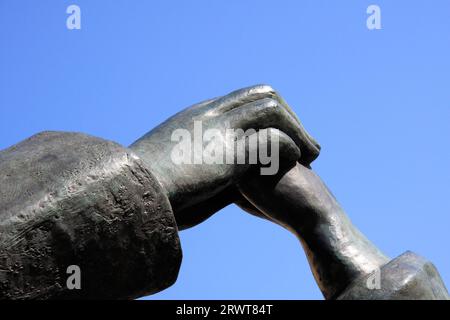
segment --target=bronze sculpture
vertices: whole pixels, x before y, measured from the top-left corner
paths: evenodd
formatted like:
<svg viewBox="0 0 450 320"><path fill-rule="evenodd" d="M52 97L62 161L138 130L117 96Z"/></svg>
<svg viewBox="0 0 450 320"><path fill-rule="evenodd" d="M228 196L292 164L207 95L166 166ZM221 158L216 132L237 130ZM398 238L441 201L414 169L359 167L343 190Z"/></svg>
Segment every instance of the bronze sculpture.
<svg viewBox="0 0 450 320"><path fill-rule="evenodd" d="M194 226L229 204L236 203L248 212L282 225L299 237L307 254L315 277L326 299L448 299L448 294L435 268L429 263L410 252L390 261L353 226L326 187L311 169L310 164L319 155L320 147L304 129L296 116L283 99L269 86L260 85L236 91L228 95L200 103L183 110L126 148L112 142L78 133L43 132L0 152L0 281L0 299L98 298L124 299L135 298L162 290L175 282L181 261L181 251L177 230ZM276 175L261 176L255 168L262 167L262 163L202 164L174 164L170 157L174 144L171 138L173 131L180 128L192 133L195 121L201 121L206 128L214 128L221 132L230 129L253 129L277 140L279 147L280 169ZM83 272L81 290L70 290L66 285L66 268L76 264ZM378 270L381 278L381 288L376 290L367 287L367 279ZM252 151L251 135L240 135L235 137L242 142L247 155Z"/></svg>

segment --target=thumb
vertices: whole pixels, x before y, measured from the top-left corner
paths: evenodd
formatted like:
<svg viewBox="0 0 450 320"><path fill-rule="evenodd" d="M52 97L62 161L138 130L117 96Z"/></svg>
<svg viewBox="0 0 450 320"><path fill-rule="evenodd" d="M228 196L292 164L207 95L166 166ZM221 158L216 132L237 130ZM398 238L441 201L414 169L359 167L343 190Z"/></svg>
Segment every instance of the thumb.
<svg viewBox="0 0 450 320"><path fill-rule="evenodd" d="M279 176L291 169L301 157L301 151L293 139L283 132L274 128L265 128L244 137L240 138L245 140L245 145L246 163L250 165L251 169L249 173L252 175ZM236 159L236 164L243 160L241 159Z"/></svg>

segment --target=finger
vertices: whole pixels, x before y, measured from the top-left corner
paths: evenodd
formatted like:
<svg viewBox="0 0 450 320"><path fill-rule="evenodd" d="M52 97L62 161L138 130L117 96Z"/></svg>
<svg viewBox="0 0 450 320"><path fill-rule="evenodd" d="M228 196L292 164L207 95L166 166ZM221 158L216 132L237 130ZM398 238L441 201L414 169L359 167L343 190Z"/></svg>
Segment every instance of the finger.
<svg viewBox="0 0 450 320"><path fill-rule="evenodd" d="M215 100L215 103L211 104L211 111L218 114L227 112L248 103L267 98L271 98L279 102L280 106L286 110L304 131L307 138L320 150L320 146L316 140L304 129L300 121L295 113L286 102L270 85L260 84L237 90L229 94Z"/></svg>
<svg viewBox="0 0 450 320"><path fill-rule="evenodd" d="M321 147L319 143L313 138L303 126L301 122L298 118L296 114L289 106L283 98L275 91L274 90L274 95L272 98L280 103L280 105L284 107L288 112L297 122L304 132L310 142L320 151Z"/></svg>
<svg viewBox="0 0 450 320"><path fill-rule="evenodd" d="M262 144L272 145L273 141L277 141L279 153L277 154L280 165L276 173L272 177L265 176L264 181L271 185L276 183L272 180L279 180L284 174L292 169L296 164L301 155L300 150L291 138L280 130L272 128L266 128L268 129L263 129L251 135L242 137L241 139L246 139L246 150L249 154L258 150L264 145ZM277 223L261 211L255 206L239 191L234 196L233 202L243 210L257 217ZM247 166L247 169L244 169L238 177L235 182L238 189L242 187L244 191L249 183L257 183L257 181L261 181L260 175L261 173L254 170L249 170ZM255 135L258 140L257 146L250 141L255 141ZM262 136L266 136L266 139L258 139ZM274 150L271 148L271 155L273 155Z"/></svg>
<svg viewBox="0 0 450 320"><path fill-rule="evenodd" d="M298 125L301 128L306 139L308 139L310 144L314 145L316 149L320 150L320 146L317 142L305 129L295 113L284 100L271 86L263 84L259 84L234 91L224 96L217 98L208 100L193 106L195 108L201 110L207 109L206 114L209 115L219 115L235 109L249 103L263 99L270 98L278 102L280 107L285 109L286 111Z"/></svg>
<svg viewBox="0 0 450 320"><path fill-rule="evenodd" d="M212 99L207 100L189 107L185 109L198 110L202 110L207 112L207 115L213 116L214 115L219 115L242 105L251 102L261 99L275 96L276 94L273 88L267 85L261 84L239 89L232 92L223 96Z"/></svg>
<svg viewBox="0 0 450 320"><path fill-rule="evenodd" d="M210 104L219 99L219 97L215 97L215 98L205 100L195 104L185 109L198 109Z"/></svg>
<svg viewBox="0 0 450 320"><path fill-rule="evenodd" d="M300 124L300 121L294 112L275 90L269 85L259 84L234 91L220 98L215 101L215 109L219 112L224 113L234 109L245 104L256 101L261 99L270 98L278 101L283 108Z"/></svg>
<svg viewBox="0 0 450 320"><path fill-rule="evenodd" d="M212 110L213 103L219 99L221 98L219 97L215 97L217 98L208 99L185 108L177 114L174 116L176 116L185 112L185 110L189 112L191 117L195 117L197 115L202 115L210 110Z"/></svg>
<svg viewBox="0 0 450 320"><path fill-rule="evenodd" d="M249 174L253 176L262 175L269 175L274 176L288 171L295 166L297 162L301 157L301 151L293 140L286 133L274 128L265 128L249 135L245 135L238 139L237 143L243 143L245 147L245 159L241 158L241 151L237 147L235 153L236 173L233 179L238 184L243 175Z"/></svg>
<svg viewBox="0 0 450 320"><path fill-rule="evenodd" d="M225 114L227 120L232 128L240 128L244 130L252 129L271 128L275 128L280 130L287 134L295 142L302 152L302 156L299 161L305 165L309 165L319 155L320 151L318 147L310 138L304 129L278 101L270 98L267 98L255 101L234 109Z"/></svg>
<svg viewBox="0 0 450 320"><path fill-rule="evenodd" d="M217 99L212 106L216 114L219 114L227 112L244 104L252 102L257 100L266 98L271 97L276 93L273 88L267 85L256 85L254 86L248 87L237 90L230 93Z"/></svg>

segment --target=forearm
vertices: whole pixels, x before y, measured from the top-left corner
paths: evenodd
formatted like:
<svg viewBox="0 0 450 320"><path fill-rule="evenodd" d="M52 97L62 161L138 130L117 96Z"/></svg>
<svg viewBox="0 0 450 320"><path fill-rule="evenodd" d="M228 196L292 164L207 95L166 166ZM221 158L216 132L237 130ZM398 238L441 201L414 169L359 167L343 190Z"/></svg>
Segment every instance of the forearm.
<svg viewBox="0 0 450 320"><path fill-rule="evenodd" d="M304 228L296 228L295 233L300 240L304 248L313 273L318 284L326 299L333 299L345 289L347 285L360 276L370 273L383 265L390 260L354 226L351 223L348 218L342 210L339 209L336 211L329 212L327 221L320 221L310 230L304 230Z"/></svg>
<svg viewBox="0 0 450 320"><path fill-rule="evenodd" d="M359 276L369 273L387 262L388 258L383 254L362 234L352 225L347 216L321 179L310 169L298 164L276 182L267 180L256 183L251 182L242 187L243 193L252 203L278 223L291 231L300 239L308 258L313 273L320 288L327 299L333 298L338 294L351 282Z"/></svg>

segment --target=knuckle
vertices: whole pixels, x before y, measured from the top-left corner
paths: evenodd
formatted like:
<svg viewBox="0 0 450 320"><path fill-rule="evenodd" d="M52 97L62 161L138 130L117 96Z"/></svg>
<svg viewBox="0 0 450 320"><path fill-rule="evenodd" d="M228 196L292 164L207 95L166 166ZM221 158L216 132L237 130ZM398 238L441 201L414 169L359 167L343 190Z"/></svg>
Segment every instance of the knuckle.
<svg viewBox="0 0 450 320"><path fill-rule="evenodd" d="M262 93L275 93L275 91L273 87L269 85L265 84L261 84L257 86L259 91Z"/></svg>
<svg viewBox="0 0 450 320"><path fill-rule="evenodd" d="M267 133L270 137L275 136L281 137L283 136L282 132L278 129L274 128L267 128Z"/></svg>
<svg viewBox="0 0 450 320"><path fill-rule="evenodd" d="M248 88L248 92L253 95L258 95L271 96L276 95L276 93L272 86L265 84L257 84L259 85L255 85Z"/></svg>
<svg viewBox="0 0 450 320"><path fill-rule="evenodd" d="M264 109L277 113L278 113L283 110L282 109L280 106L279 102L273 98L266 98L262 99L262 104L261 104Z"/></svg>

